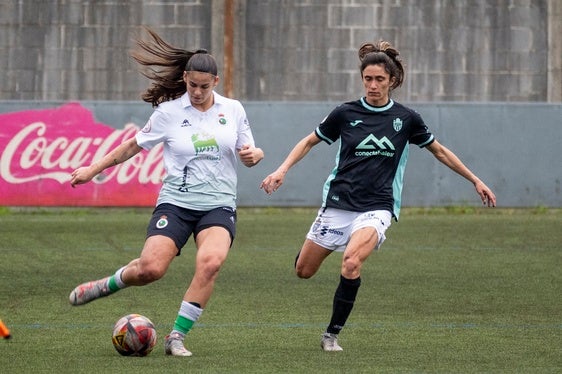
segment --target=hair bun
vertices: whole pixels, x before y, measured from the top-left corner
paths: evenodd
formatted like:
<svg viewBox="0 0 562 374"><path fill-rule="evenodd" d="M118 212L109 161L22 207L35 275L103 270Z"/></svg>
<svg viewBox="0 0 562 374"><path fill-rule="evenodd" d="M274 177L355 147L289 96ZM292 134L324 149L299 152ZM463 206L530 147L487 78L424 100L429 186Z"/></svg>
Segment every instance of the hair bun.
<svg viewBox="0 0 562 374"><path fill-rule="evenodd" d="M358 55L360 60L362 61L365 56L369 53L377 51L376 50L376 48L374 44L372 43L365 43L361 45L358 51Z"/></svg>

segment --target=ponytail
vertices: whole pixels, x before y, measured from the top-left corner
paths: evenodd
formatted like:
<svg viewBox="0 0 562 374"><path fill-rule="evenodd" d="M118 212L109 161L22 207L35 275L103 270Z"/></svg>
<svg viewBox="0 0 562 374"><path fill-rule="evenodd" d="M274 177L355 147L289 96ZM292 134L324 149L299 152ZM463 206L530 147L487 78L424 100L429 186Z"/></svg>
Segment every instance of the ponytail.
<svg viewBox="0 0 562 374"><path fill-rule="evenodd" d="M154 108L163 102L175 99L181 96L187 91L183 76L184 71L199 71L217 75L217 65L213 57L204 49L200 49L194 52L175 47L166 42L155 32L149 28L145 28L151 38L148 41L139 39L135 42L137 48L131 51L131 56L135 61L141 65L140 73L147 78L152 81L151 85L141 96L144 102L151 103Z"/></svg>

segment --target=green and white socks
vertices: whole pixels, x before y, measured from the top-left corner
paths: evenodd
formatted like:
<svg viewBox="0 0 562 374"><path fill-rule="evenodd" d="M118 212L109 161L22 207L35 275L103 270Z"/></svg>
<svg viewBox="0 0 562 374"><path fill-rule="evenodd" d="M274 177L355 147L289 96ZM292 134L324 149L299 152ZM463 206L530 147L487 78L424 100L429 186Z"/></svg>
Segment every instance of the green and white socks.
<svg viewBox="0 0 562 374"><path fill-rule="evenodd" d="M124 266L117 270L115 274L109 277L108 282L108 286L110 293L114 293L121 289L125 288L128 286L123 282L122 278L122 274L126 266Z"/></svg>
<svg viewBox="0 0 562 374"><path fill-rule="evenodd" d="M190 331L194 324L199 318L203 311L199 304L185 301L182 301L181 306L176 319L173 327L172 334L178 334L182 339Z"/></svg>
<svg viewBox="0 0 562 374"><path fill-rule="evenodd" d="M185 336L192 328L195 323L199 318L203 311L203 310L198 303L183 301L182 302L171 334L177 334L182 340ZM122 281L122 274L126 267L124 266L117 270L114 275L110 276L108 280L108 288L110 293L114 293L129 286Z"/></svg>

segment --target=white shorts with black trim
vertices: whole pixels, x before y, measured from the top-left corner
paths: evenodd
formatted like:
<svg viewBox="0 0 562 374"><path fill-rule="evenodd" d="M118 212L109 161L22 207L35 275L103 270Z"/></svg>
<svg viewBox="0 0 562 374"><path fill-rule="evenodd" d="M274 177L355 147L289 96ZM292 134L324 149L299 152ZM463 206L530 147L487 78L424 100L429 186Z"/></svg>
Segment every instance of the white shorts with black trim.
<svg viewBox="0 0 562 374"><path fill-rule="evenodd" d="M391 224L392 212L385 210L380 210L365 212L355 212L331 208L320 208L316 218L307 234L306 238L329 250L336 251L344 251L353 233L358 230L365 227L371 227L375 228L378 234L378 242L373 250L377 250L386 238L385 233Z"/></svg>

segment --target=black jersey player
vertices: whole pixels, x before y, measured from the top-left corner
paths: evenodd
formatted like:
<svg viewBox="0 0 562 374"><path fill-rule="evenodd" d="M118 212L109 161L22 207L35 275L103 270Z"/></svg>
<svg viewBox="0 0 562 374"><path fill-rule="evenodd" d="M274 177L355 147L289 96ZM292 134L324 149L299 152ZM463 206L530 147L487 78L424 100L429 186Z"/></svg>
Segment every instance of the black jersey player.
<svg viewBox="0 0 562 374"><path fill-rule="evenodd" d="M332 111L313 132L298 142L281 165L261 182L261 187L268 195L277 190L283 183L286 173L316 145L323 141L329 144L340 141L335 167L327 178L323 190L323 202L295 262L296 273L299 278L310 278L316 273L325 258L335 251L343 251L340 281L334 296L332 317L321 339L321 348L326 351L342 351L337 339L352 310L361 281L361 267L370 254L382 244L392 218L399 219L403 176L408 155L408 145L413 144L427 149L441 162L473 184L484 205L496 206L496 198L493 192L472 172L461 161L453 152L438 142L429 130L418 113L391 99L390 92L402 84L404 77L404 68L398 52L391 44L385 41L366 43L359 48L360 69L365 95L358 100L341 104Z"/></svg>

